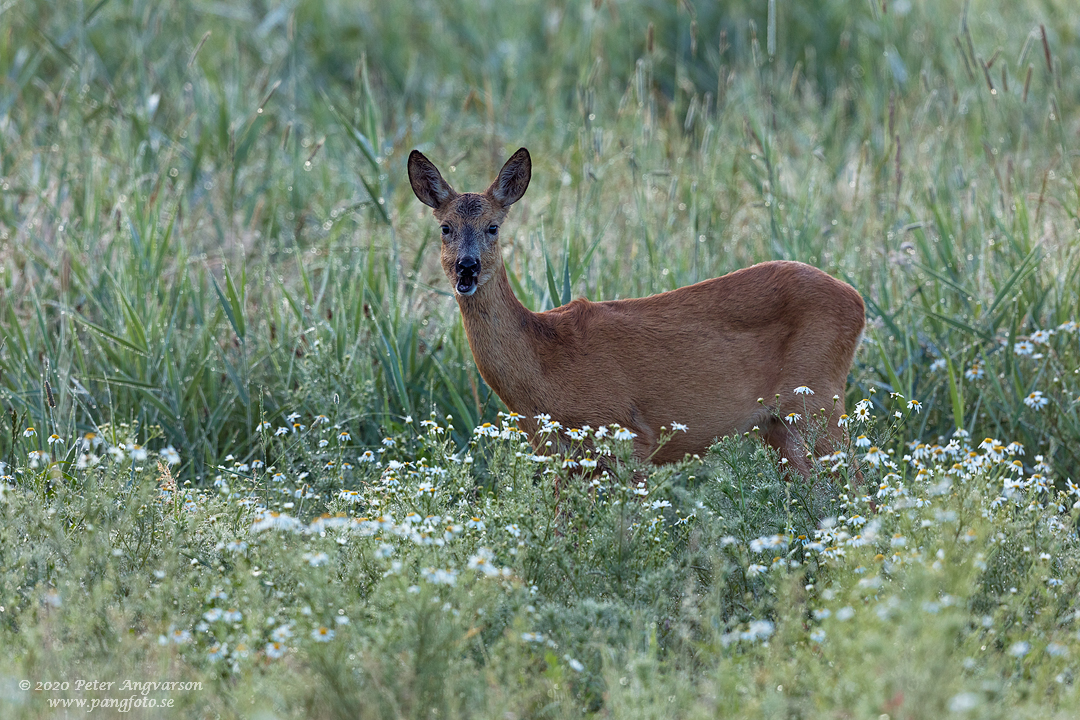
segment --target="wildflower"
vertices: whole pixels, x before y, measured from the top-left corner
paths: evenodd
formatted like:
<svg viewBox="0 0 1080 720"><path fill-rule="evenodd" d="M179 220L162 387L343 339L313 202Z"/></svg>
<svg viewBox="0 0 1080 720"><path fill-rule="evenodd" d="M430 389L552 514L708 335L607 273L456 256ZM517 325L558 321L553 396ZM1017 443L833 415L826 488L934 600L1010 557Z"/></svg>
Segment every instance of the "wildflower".
<svg viewBox="0 0 1080 720"><path fill-rule="evenodd" d="M450 569L446 569L424 568L421 572L422 577L433 584L443 584L452 586L456 584L457 571Z"/></svg>
<svg viewBox="0 0 1080 720"><path fill-rule="evenodd" d="M384 437L381 442L384 447L396 447L396 442L393 438L389 437Z"/></svg>
<svg viewBox="0 0 1080 720"><path fill-rule="evenodd" d="M273 427L269 421L262 421L255 428L256 432L268 431Z"/></svg>
<svg viewBox="0 0 1080 720"><path fill-rule="evenodd" d="M331 561L330 560L330 556L323 552L316 553L304 553L302 556L311 567L320 567Z"/></svg>
<svg viewBox="0 0 1080 720"><path fill-rule="evenodd" d="M572 428L567 430L567 436L572 440L579 441L585 439L585 434L583 430L576 428Z"/></svg>
<svg viewBox="0 0 1080 720"><path fill-rule="evenodd" d="M871 405L870 401L865 399L860 401L857 404L853 412L856 418L857 419L864 422L869 420L871 417L870 409Z"/></svg>
<svg viewBox="0 0 1080 720"><path fill-rule="evenodd" d="M264 650L267 657L271 659L279 659L284 656L286 649L282 643L278 641L272 641L267 643Z"/></svg>
<svg viewBox="0 0 1080 720"><path fill-rule="evenodd" d="M567 655L563 658L567 660L569 667L579 673L584 671L584 665L579 661Z"/></svg>
<svg viewBox="0 0 1080 720"><path fill-rule="evenodd" d="M1075 321L1068 321L1058 326L1057 331L1064 332L1070 334L1076 333L1080 328L1080 324Z"/></svg>
<svg viewBox="0 0 1080 720"><path fill-rule="evenodd" d="M613 435L614 440L631 440L637 436L637 434L626 428L618 426Z"/></svg>
<svg viewBox="0 0 1080 720"><path fill-rule="evenodd" d="M335 631L325 626L320 626L312 630L311 637L317 642L328 642L334 638Z"/></svg>
<svg viewBox="0 0 1080 720"><path fill-rule="evenodd" d="M1036 390L1031 393L1024 399L1024 403L1029 407L1037 411L1045 407L1050 401L1045 397L1041 391Z"/></svg>
<svg viewBox="0 0 1080 720"><path fill-rule="evenodd" d="M688 426L682 423L676 422L670 422L672 432L680 431L684 433L688 432Z"/></svg>
<svg viewBox="0 0 1080 720"><path fill-rule="evenodd" d="M160 457L169 465L176 465L181 462L180 455L171 444L159 453Z"/></svg>
<svg viewBox="0 0 1080 720"><path fill-rule="evenodd" d="M54 433L47 438L48 445L59 444L63 444L63 440L58 434Z"/></svg>
<svg viewBox="0 0 1080 720"><path fill-rule="evenodd" d="M478 548L477 553L469 557L468 562L468 568L474 570L478 571L489 577L500 574L500 569L496 567L493 563L494 556L491 550L483 547Z"/></svg>
<svg viewBox="0 0 1080 720"><path fill-rule="evenodd" d="M1009 648L1009 654L1015 657L1021 657L1027 654L1030 650L1030 643L1023 641L1018 641Z"/></svg>
<svg viewBox="0 0 1080 720"><path fill-rule="evenodd" d="M799 420L803 417L797 413L793 412L786 415L785 419L788 424L793 424Z"/></svg>
<svg viewBox="0 0 1080 720"><path fill-rule="evenodd" d="M595 469L598 464L596 460L588 456L581 459L580 462L581 467L585 469Z"/></svg>
<svg viewBox="0 0 1080 720"><path fill-rule="evenodd" d="M840 609L836 612L835 616L838 621L846 621L852 618L855 614L855 610L850 606L845 607Z"/></svg>
<svg viewBox="0 0 1080 720"><path fill-rule="evenodd" d="M855 445L858 447L870 447L871 443L869 439L866 435L860 435L856 438Z"/></svg>
<svg viewBox="0 0 1080 720"><path fill-rule="evenodd" d="M917 413L921 413L922 405L919 401L915 400L910 400L907 404L908 410L913 410Z"/></svg>
<svg viewBox="0 0 1080 720"><path fill-rule="evenodd" d="M747 575L750 577L755 577L760 574L766 572L767 568L763 565L754 563L748 566L747 571Z"/></svg>
<svg viewBox="0 0 1080 720"><path fill-rule="evenodd" d="M770 536L764 536L756 538L750 542L750 550L756 553L768 550L774 550L784 548L788 545L788 536L778 534Z"/></svg>
<svg viewBox="0 0 1080 720"><path fill-rule="evenodd" d="M37 435L35 428L31 426L26 428L23 433L23 436L27 438L35 436Z"/></svg>
<svg viewBox="0 0 1080 720"><path fill-rule="evenodd" d="M1036 344L1047 344L1054 333L1054 330L1045 330L1039 329L1032 333L1030 340Z"/></svg>
<svg viewBox="0 0 1080 720"><path fill-rule="evenodd" d="M933 361L930 365L930 372L939 372L947 368L947 362L944 358L940 358Z"/></svg>
<svg viewBox="0 0 1080 720"><path fill-rule="evenodd" d="M521 634L521 639L525 642L542 643L546 637L542 633L538 633L526 632Z"/></svg>
<svg viewBox="0 0 1080 720"><path fill-rule="evenodd" d="M758 620L750 622L747 630L740 634L740 639L750 642L755 642L759 640L766 640L774 633L775 627L773 622L766 620Z"/></svg>
<svg viewBox="0 0 1080 720"><path fill-rule="evenodd" d="M792 391L796 394L803 395L815 395L814 391L808 387L804 385L797 387Z"/></svg>
<svg viewBox="0 0 1080 720"><path fill-rule="evenodd" d="M1013 349L1015 354L1021 356L1027 356L1032 355L1034 351L1034 347L1033 343L1027 340L1022 340L1014 345Z"/></svg>
<svg viewBox="0 0 1080 720"><path fill-rule="evenodd" d="M838 427L844 428L848 427L850 423L850 419L849 415L845 413L840 416L837 423Z"/></svg>
<svg viewBox="0 0 1080 720"><path fill-rule="evenodd" d="M216 660L220 660L229 654L229 646L225 643L219 643L206 651L206 658L212 662Z"/></svg>
<svg viewBox="0 0 1080 720"><path fill-rule="evenodd" d="M238 610L234 608L231 608L223 612L222 618L225 622L234 623L242 621L242 613Z"/></svg>
<svg viewBox="0 0 1080 720"><path fill-rule="evenodd" d="M191 633L186 630L182 630L177 628L171 632L172 641L178 645L187 645L191 640Z"/></svg>
<svg viewBox="0 0 1080 720"><path fill-rule="evenodd" d="M985 377L985 371L983 365L978 362L974 362L965 372L965 378L969 381L974 381Z"/></svg>
<svg viewBox="0 0 1080 720"><path fill-rule="evenodd" d="M281 436L289 434L289 429L284 426L279 426L273 435L277 436Z"/></svg>

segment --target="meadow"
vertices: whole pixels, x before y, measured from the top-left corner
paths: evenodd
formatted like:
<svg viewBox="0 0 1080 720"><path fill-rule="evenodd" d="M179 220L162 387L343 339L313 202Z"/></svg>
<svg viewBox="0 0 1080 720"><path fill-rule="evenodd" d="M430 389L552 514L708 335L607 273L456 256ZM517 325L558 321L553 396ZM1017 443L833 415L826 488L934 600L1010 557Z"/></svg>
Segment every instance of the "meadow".
<svg viewBox="0 0 1080 720"><path fill-rule="evenodd" d="M415 2L14 1L0 4L0 716L21 719L75 715L234 718L701 718L1072 718L1080 701L1080 19L1069 1L789 2L426 0ZM595 300L652 295L773 258L806 261L854 285L867 301L867 329L848 383L850 446L816 461L813 482L791 482L753 435L723 439L706 454L659 468L638 465L622 428L573 429L613 458L607 474L582 473L580 454L536 455L476 370L438 254L438 226L408 187L406 156L420 148L459 190L481 190L519 146L532 152L533 181L501 232L510 282L526 307L543 311L582 296Z"/></svg>

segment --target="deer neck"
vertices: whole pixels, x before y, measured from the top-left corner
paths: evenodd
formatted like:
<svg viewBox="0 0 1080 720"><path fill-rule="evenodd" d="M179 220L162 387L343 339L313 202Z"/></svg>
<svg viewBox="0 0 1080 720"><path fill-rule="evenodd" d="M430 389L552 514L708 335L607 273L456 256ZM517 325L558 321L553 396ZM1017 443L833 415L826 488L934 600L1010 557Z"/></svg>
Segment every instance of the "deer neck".
<svg viewBox="0 0 1080 720"><path fill-rule="evenodd" d="M497 273L471 296L457 298L467 336L478 370L485 381L511 410L529 418L540 410L546 380L542 372L537 345L537 328L544 323L543 317L526 309L512 292L505 269L501 266Z"/></svg>

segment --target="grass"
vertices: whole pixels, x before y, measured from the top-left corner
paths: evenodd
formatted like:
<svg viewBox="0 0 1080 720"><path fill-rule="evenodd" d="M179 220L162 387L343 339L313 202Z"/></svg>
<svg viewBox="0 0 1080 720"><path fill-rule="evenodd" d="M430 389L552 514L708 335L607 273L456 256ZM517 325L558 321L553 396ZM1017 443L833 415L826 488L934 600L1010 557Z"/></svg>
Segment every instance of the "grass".
<svg viewBox="0 0 1080 720"><path fill-rule="evenodd" d="M120 690L18 690L18 681L185 681L202 685L169 693L180 716L716 716L1067 717L1076 700L1076 468L1080 444L1080 217L1077 159L1079 27L1069 4L871 3L775 4L633 3L299 3L19 3L0 8L0 487L0 708L17 717L54 716L49 698L121 698ZM554 461L533 461L477 373L438 259L436 226L406 185L404 159L415 146L437 161L457 189L479 189L517 146L534 156L533 184L507 221L507 265L516 292L530 308L661 292L773 257L804 260L852 283L868 302L868 330L849 383L848 408L866 400L853 434L868 484L859 492L783 483L759 445L735 438L680 466L638 470L627 457L594 486Z"/></svg>

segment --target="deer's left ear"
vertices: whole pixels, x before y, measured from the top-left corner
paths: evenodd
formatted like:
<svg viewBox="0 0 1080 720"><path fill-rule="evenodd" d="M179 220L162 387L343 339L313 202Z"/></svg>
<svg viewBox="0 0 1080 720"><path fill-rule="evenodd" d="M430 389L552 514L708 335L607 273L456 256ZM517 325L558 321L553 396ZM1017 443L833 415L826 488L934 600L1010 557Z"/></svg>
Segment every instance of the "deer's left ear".
<svg viewBox="0 0 1080 720"><path fill-rule="evenodd" d="M525 193L531 178L531 157L526 148L521 148L510 157L501 170L497 178L485 192L501 205L506 207L518 201Z"/></svg>
<svg viewBox="0 0 1080 720"><path fill-rule="evenodd" d="M412 189L419 200L425 204L437 210L458 195L444 179L433 163L417 150L412 150L408 162L408 172Z"/></svg>

